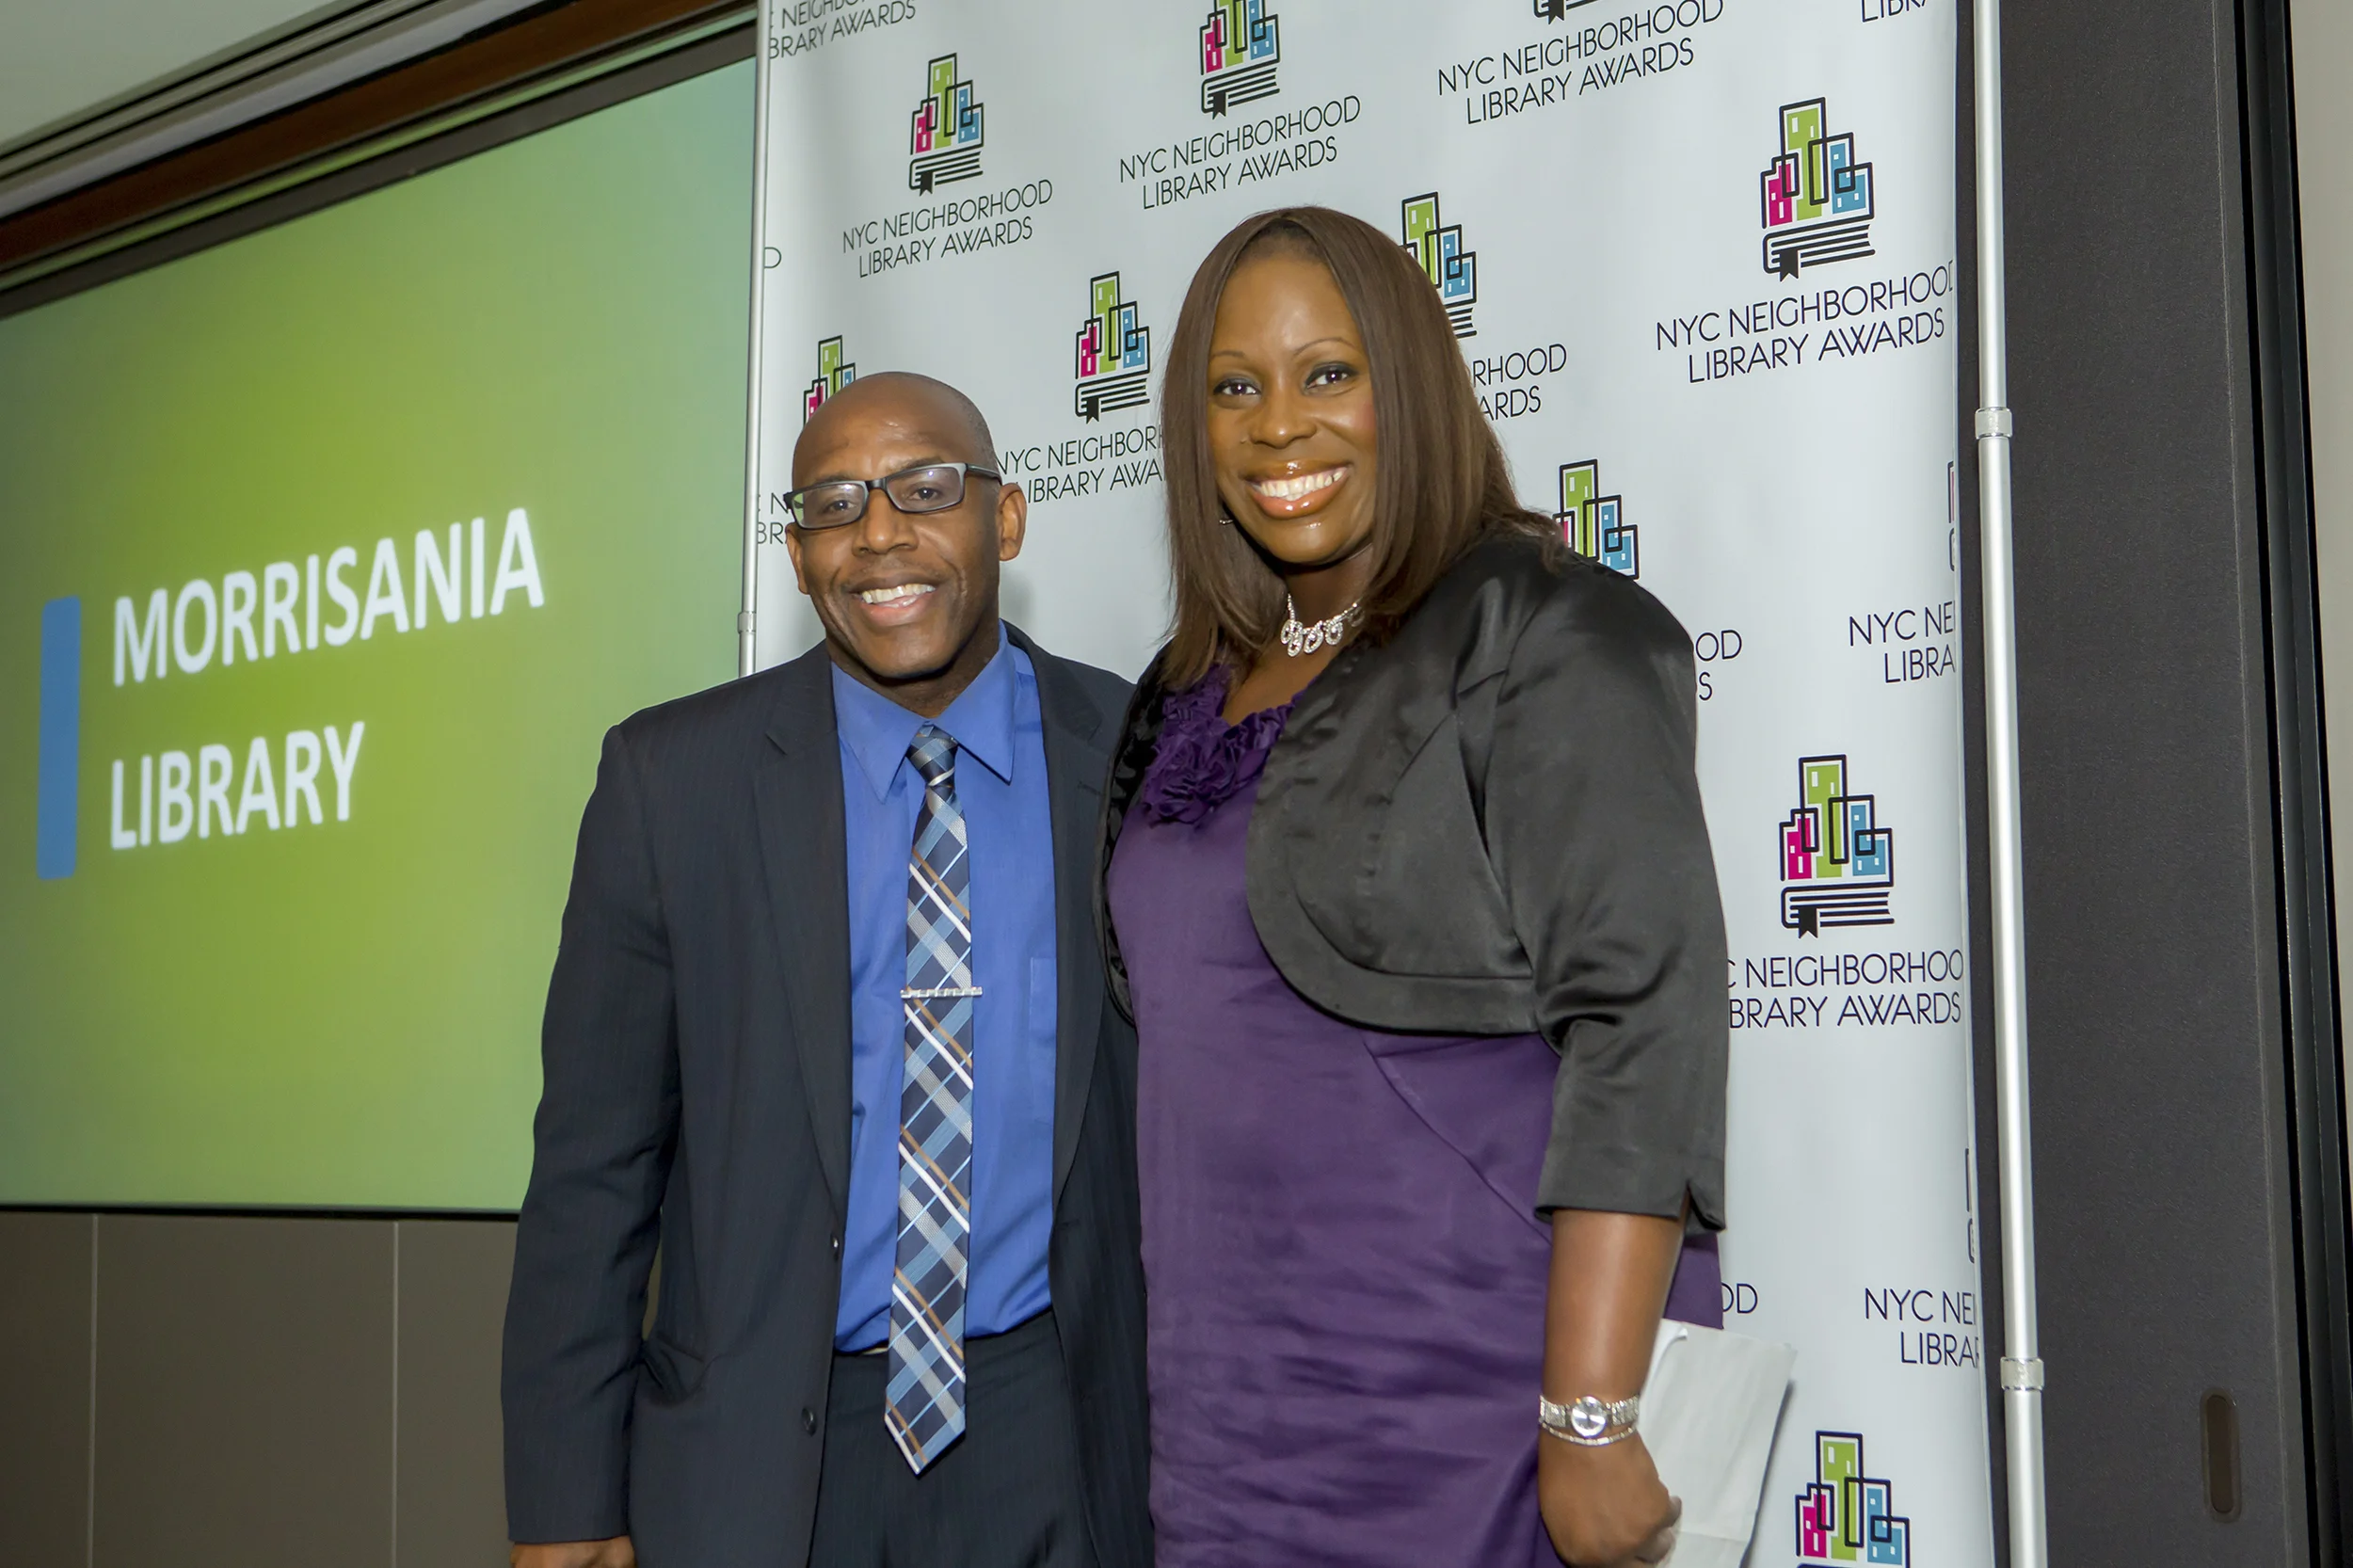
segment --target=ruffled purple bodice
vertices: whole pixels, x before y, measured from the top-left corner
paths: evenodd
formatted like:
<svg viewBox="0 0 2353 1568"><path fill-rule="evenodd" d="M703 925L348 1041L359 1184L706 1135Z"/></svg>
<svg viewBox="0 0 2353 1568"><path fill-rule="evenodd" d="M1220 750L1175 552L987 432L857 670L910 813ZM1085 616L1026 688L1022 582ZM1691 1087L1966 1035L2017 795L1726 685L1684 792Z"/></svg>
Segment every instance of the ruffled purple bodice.
<svg viewBox="0 0 2353 1568"><path fill-rule="evenodd" d="M1167 695L1163 706L1163 726L1156 753L1138 792L1143 809L1150 821L1196 825L1257 779L1292 708L1289 703L1254 712L1228 727L1221 715L1230 684L1230 674L1221 668L1188 689Z"/></svg>

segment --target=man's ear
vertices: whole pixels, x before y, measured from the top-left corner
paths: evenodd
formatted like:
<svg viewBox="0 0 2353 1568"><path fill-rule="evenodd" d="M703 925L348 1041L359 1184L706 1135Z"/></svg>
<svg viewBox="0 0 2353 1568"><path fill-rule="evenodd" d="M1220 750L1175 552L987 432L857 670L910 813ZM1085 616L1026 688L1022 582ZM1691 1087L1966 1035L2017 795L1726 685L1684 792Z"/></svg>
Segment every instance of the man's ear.
<svg viewBox="0 0 2353 1568"><path fill-rule="evenodd" d="M1015 559L1020 552L1026 535L1027 502L1025 490L1018 482L1008 482L1001 486L997 503L996 515L999 533L999 558L1000 562Z"/></svg>
<svg viewBox="0 0 2353 1568"><path fill-rule="evenodd" d="M784 530L785 542L799 591L806 597L812 597L803 564L803 542L797 525L787 525Z"/></svg>

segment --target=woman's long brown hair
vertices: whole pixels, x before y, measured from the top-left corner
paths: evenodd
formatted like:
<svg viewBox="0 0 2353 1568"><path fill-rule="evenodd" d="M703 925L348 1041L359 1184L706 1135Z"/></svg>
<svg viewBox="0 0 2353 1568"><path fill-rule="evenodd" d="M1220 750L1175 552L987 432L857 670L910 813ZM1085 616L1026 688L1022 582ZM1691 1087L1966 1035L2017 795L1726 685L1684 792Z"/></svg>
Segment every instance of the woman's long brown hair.
<svg viewBox="0 0 2353 1568"><path fill-rule="evenodd" d="M1225 524L1207 430L1209 357L1215 314L1231 272L1254 248L1279 246L1313 255L1329 268L1356 323L1369 360L1378 445L1370 550L1375 564L1364 599L1364 636L1387 636L1467 548L1489 532L1511 531L1559 536L1549 520L1525 509L1517 500L1500 445L1484 417L1447 315L1430 280L1400 244L1359 218L1324 207L1301 206L1257 214L1227 233L1198 266L1178 316L1163 384L1162 434L1176 623L1160 672L1170 686L1190 685L1222 664L1244 667L1275 639L1286 611L1283 581L1239 527Z"/></svg>

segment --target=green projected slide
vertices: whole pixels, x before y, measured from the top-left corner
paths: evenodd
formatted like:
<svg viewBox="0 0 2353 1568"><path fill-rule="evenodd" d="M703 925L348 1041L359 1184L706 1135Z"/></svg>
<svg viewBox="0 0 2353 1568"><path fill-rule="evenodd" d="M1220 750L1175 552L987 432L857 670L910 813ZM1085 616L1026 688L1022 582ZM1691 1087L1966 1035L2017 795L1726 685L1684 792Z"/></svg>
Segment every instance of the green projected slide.
<svg viewBox="0 0 2353 1568"><path fill-rule="evenodd" d="M577 826L605 728L635 709L730 677L739 580L751 141L748 64L671 87L372 194L0 322L0 1202L513 1208L522 1196L538 1082L537 1029Z"/></svg>

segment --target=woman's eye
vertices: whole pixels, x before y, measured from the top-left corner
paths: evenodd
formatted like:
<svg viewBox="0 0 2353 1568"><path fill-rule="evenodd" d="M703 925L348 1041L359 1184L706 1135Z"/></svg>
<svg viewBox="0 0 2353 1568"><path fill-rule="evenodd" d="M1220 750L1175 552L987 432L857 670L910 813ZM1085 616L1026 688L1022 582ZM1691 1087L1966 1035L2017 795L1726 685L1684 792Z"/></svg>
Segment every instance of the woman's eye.
<svg viewBox="0 0 2353 1568"><path fill-rule="evenodd" d="M1212 396L1246 396L1257 389L1244 378L1229 377L1214 383L1211 390Z"/></svg>
<svg viewBox="0 0 2353 1568"><path fill-rule="evenodd" d="M1353 377L1354 374L1353 368L1345 364L1334 363L1321 366L1311 373L1305 381L1308 386L1335 385Z"/></svg>

